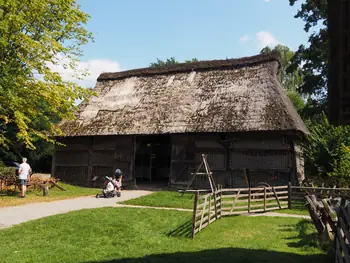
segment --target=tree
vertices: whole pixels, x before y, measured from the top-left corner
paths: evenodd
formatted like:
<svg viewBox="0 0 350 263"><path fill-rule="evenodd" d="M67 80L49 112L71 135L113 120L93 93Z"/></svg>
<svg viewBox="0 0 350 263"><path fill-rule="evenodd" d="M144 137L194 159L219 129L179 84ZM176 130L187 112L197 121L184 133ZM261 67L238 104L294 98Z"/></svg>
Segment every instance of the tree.
<svg viewBox="0 0 350 263"><path fill-rule="evenodd" d="M171 57L170 59L168 58L164 61L157 58L157 62L150 63L150 67L155 68L157 68L167 66L178 64L180 63L174 58L176 57ZM198 62L198 60L197 58L193 58L190 60L186 60L185 63Z"/></svg>
<svg viewBox="0 0 350 263"><path fill-rule="evenodd" d="M289 98L292 102L296 110L302 115L305 105L305 103L302 97L298 91L299 87L303 84L303 78L301 72L301 70L298 66L295 70L291 72L287 72L287 68L291 65L291 61L295 53L289 49L289 47L281 45L277 45L275 48L271 49L270 47L266 47L261 50L261 53L269 53L273 51L276 51L280 53L281 57L280 79L280 82L282 86L286 91Z"/></svg>
<svg viewBox="0 0 350 263"><path fill-rule="evenodd" d="M35 148L34 142L40 139L53 142L51 135L62 135L58 122L62 119L72 119L76 108L75 101L79 99L87 99L92 94L91 90L82 88L74 83L63 80L59 74L51 70L50 65L56 65L60 63L60 57L65 59L64 67L75 70L78 59L82 54L81 46L85 44L92 39L92 35L84 28L89 16L81 11L75 0L0 0L0 147L10 147L15 141L31 149Z"/></svg>
<svg viewBox="0 0 350 263"><path fill-rule="evenodd" d="M307 103L307 107L311 116L319 114L321 112L326 110L327 94L328 57L328 33L327 12L327 0L306 0L301 6L294 18L301 18L305 23L304 30L309 33L311 29L315 31L309 36L309 46L300 45L291 61L291 65L288 68L288 72L292 72L300 67L303 77L303 83L298 90L303 94L309 96L309 102ZM299 0L289 0L289 1L292 6Z"/></svg>
<svg viewBox="0 0 350 263"><path fill-rule="evenodd" d="M350 168L350 126L336 126L330 125L325 114L323 112L319 122L312 122L308 121L309 127L311 134L307 139L307 143L303 146L304 150L306 171L309 176L325 176L348 177Z"/></svg>

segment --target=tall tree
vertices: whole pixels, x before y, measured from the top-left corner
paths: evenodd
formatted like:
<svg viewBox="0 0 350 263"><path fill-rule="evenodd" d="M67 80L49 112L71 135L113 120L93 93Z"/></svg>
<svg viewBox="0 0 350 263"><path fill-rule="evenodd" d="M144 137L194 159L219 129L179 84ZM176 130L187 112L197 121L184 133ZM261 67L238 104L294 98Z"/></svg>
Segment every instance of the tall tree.
<svg viewBox="0 0 350 263"><path fill-rule="evenodd" d="M286 90L288 96L292 102L296 110L302 115L305 105L305 103L302 97L298 91L299 87L303 85L303 80L301 70L299 67L296 68L292 71L288 73L287 68L291 65L291 61L295 53L288 47L283 45L278 45L272 49L270 47L266 47L261 50L261 53L268 53L274 51L280 52L281 58L281 63L280 74L279 74L282 87Z"/></svg>
<svg viewBox="0 0 350 263"><path fill-rule="evenodd" d="M87 43L92 37L85 27L89 17L86 13L81 11L75 0L0 0L0 147L8 147L15 142L22 143L28 148L35 148L34 143L39 138L51 142L50 135L62 133L57 122L62 119L74 119L75 101L79 99L87 99L91 94L91 90L85 89L71 82L64 81L58 73L52 71L50 65L57 65L64 59L66 68L75 69L79 58L82 54L81 46Z"/></svg>
<svg viewBox="0 0 350 263"><path fill-rule="evenodd" d="M299 89L301 93L309 96L307 107L310 115L318 114L326 109L327 95L328 54L328 33L327 12L327 0L305 0L302 4L294 18L301 18L305 23L304 30L308 33L312 32L309 37L309 46L300 45L296 52L288 69L289 72L293 72L296 68L301 67L304 80ZM289 0L290 5L296 5L294 4L300 0Z"/></svg>

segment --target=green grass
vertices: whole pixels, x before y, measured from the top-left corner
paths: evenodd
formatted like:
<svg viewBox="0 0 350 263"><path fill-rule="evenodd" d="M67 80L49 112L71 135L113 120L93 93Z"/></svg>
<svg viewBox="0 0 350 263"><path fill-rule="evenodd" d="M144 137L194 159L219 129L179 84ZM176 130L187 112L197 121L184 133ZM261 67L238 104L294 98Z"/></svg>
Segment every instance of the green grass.
<svg viewBox="0 0 350 263"><path fill-rule="evenodd" d="M195 240L185 237L190 228L191 213L187 212L129 208L105 208L99 209L78 211L28 222L9 229L0 230L0 258L2 263L25 262L42 262L53 263L57 262L76 263L101 262L107 263L132 262L138 263L147 262L247 262L319 263L328 262L324 252L318 246L313 225L308 221L291 218L262 218L239 216L223 218L212 224L196 235ZM181 229L185 231L181 235Z"/></svg>
<svg viewBox="0 0 350 263"><path fill-rule="evenodd" d="M59 185L63 187L67 191L62 191L55 187L49 190L49 196L43 196L42 190L35 191L35 190L27 192L26 198L18 198L20 192L0 192L0 206L12 206L38 202L46 202L65 199L68 199L76 197L83 196L95 195L101 190L94 188L90 188L75 186L67 184L60 182Z"/></svg>
<svg viewBox="0 0 350 263"><path fill-rule="evenodd" d="M176 208L193 209L194 199L194 195L190 194L184 194L182 197L180 193L173 191L158 191L149 195L134 199L123 202L124 204L135 205L149 206L158 207L169 207Z"/></svg>

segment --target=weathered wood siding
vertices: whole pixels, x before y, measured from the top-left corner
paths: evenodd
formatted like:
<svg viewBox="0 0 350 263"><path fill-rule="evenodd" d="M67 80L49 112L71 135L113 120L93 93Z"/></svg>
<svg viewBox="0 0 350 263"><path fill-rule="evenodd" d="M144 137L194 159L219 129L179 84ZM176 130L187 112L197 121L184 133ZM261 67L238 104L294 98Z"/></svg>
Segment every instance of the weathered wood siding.
<svg viewBox="0 0 350 263"><path fill-rule="evenodd" d="M178 185L186 185L191 178L191 173L196 170L201 161L201 153L206 154L208 162L213 173L217 184L219 184L230 187L243 187L248 185L244 178L243 169L245 168L249 170L251 181L251 185L254 186L260 182L266 182L272 185L285 185L291 180L295 183L296 170L302 172L301 161L296 161L293 143L293 138L288 136L277 133L243 133L226 135L214 134L188 135L173 135L173 141L171 183ZM206 187L208 183L206 176L198 176L194 182L197 187Z"/></svg>
<svg viewBox="0 0 350 263"><path fill-rule="evenodd" d="M134 162L133 136L99 136L94 137L73 137L59 139L61 142L67 146L61 146L56 148L54 171L54 176L70 183L91 185L91 179L95 176L99 176L112 175L115 168L120 168L125 174L125 181L133 182L134 176L133 166Z"/></svg>

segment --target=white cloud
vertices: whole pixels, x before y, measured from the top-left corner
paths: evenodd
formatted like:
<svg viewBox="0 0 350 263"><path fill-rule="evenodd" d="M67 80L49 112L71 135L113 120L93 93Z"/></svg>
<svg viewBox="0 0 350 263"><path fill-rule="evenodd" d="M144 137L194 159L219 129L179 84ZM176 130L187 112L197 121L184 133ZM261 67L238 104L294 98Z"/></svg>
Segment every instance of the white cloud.
<svg viewBox="0 0 350 263"><path fill-rule="evenodd" d="M250 38L246 35L245 35L241 37L240 36L239 42L242 44L246 43L249 39Z"/></svg>
<svg viewBox="0 0 350 263"><path fill-rule="evenodd" d="M60 55L57 58L57 65L49 64L49 67L52 71L57 72L61 75L62 79L66 81L71 81L76 83L84 87L94 87L97 79L100 74L104 72L117 72L122 70L119 62L110 60L102 59L95 59L84 61L77 62L76 69L75 73L71 68L63 66L69 62L69 60ZM90 73L86 76L82 76L84 72Z"/></svg>
<svg viewBox="0 0 350 263"><path fill-rule="evenodd" d="M263 0L266 2L270 2L272 0Z"/></svg>
<svg viewBox="0 0 350 263"><path fill-rule="evenodd" d="M260 49L265 47L268 46L272 48L278 44L281 44L281 42L276 39L270 32L262 31L261 31L256 34L256 36L257 42Z"/></svg>

